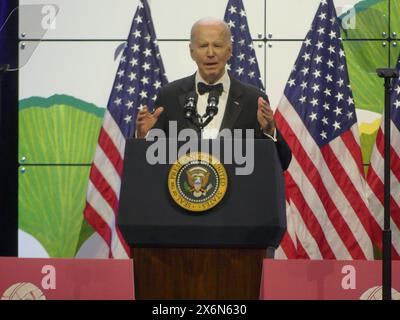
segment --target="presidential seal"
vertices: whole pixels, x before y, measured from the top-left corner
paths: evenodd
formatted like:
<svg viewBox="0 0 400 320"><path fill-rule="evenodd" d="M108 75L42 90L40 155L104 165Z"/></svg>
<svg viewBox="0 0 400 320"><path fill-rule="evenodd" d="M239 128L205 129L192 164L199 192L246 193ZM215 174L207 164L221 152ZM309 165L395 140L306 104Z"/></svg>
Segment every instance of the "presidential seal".
<svg viewBox="0 0 400 320"><path fill-rule="evenodd" d="M168 179L168 187L171 196L176 203L183 208L189 211L196 212L200 212L208 210L217 205L223 198L226 192L228 180L226 171L224 167L217 158L207 153L197 152L193 152L180 158L172 166L169 172Z"/></svg>

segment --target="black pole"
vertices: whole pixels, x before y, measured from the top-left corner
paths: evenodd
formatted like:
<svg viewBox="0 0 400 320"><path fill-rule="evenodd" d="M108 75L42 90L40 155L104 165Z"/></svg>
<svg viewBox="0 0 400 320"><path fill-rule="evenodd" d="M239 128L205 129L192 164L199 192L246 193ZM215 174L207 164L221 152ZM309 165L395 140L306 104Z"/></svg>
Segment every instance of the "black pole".
<svg viewBox="0 0 400 320"><path fill-rule="evenodd" d="M383 300L391 300L392 298L391 292L392 282L392 274L391 240L390 217L390 144L391 130L390 126L391 122L390 111L390 100L392 85L392 78L398 78L398 71L395 69L377 69L378 76L385 79L384 88L385 86L385 101L384 124L384 203L384 226L382 234L382 276L383 296Z"/></svg>
<svg viewBox="0 0 400 320"><path fill-rule="evenodd" d="M18 144L18 72L5 72L7 63L13 68L18 67L18 15L14 13L19 4L19 0L0 0L0 24L3 28L0 32L0 47L1 89L1 93L0 150L0 248L0 256L18 256Z"/></svg>
<svg viewBox="0 0 400 320"><path fill-rule="evenodd" d="M383 292L383 300L391 300L391 240L390 217L390 144L391 131L390 126L390 102L391 82L391 78L385 78L385 101L384 124L385 135L384 136L384 227L382 236L383 246L382 254L383 264L382 272Z"/></svg>

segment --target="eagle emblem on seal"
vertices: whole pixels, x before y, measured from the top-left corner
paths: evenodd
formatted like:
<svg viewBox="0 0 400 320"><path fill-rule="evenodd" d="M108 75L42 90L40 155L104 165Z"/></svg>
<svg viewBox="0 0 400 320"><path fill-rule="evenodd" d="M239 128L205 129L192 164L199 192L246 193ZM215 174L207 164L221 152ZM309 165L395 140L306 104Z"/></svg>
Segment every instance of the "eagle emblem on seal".
<svg viewBox="0 0 400 320"><path fill-rule="evenodd" d="M194 167L185 172L187 173L188 183L190 188L190 192L192 193L194 197L198 198L202 196L206 196L208 191L212 188L212 183L208 184L210 173L208 170L202 167Z"/></svg>

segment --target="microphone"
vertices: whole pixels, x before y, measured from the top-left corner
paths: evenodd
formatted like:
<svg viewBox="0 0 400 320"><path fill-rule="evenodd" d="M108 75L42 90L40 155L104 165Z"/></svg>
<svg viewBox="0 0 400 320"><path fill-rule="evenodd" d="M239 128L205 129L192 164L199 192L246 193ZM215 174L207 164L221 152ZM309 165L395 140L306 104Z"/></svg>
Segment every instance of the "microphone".
<svg viewBox="0 0 400 320"><path fill-rule="evenodd" d="M219 97L220 93L217 91L213 90L211 91L210 91L207 103L206 112L206 113L211 119L218 113L218 109Z"/></svg>
<svg viewBox="0 0 400 320"><path fill-rule="evenodd" d="M196 92L194 91L193 91L189 93L186 99L186 102L184 106L185 117L188 119L192 119L194 115L196 118L197 114L197 110L196 105L197 107L197 99L198 97Z"/></svg>

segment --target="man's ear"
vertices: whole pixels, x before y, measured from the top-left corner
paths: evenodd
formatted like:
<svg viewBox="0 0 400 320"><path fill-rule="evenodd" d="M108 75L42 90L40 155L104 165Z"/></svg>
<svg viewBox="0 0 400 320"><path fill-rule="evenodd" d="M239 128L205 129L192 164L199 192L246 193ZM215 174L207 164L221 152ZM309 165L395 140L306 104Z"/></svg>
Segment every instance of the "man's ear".
<svg viewBox="0 0 400 320"><path fill-rule="evenodd" d="M195 62L194 55L193 57L194 50L191 43L189 45L190 54L193 61L194 60Z"/></svg>

